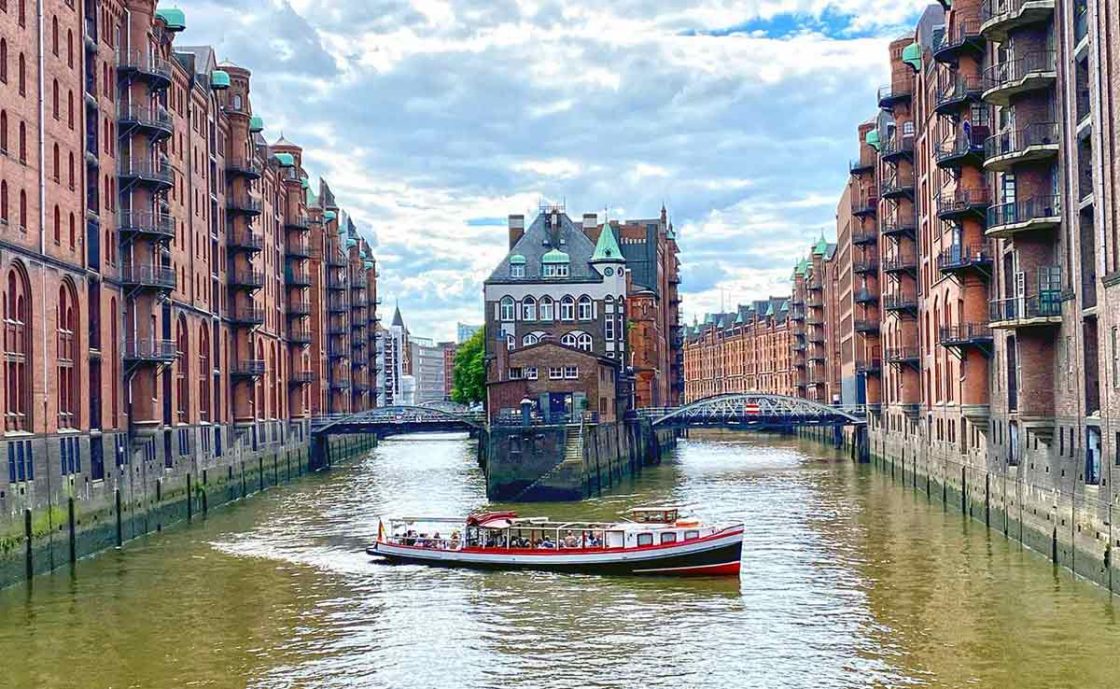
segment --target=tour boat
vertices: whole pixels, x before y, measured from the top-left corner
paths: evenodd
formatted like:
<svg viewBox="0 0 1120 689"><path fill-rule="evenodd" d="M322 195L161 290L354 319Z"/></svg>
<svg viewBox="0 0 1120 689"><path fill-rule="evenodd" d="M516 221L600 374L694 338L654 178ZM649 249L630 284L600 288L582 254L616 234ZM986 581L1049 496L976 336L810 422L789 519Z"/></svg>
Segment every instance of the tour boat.
<svg viewBox="0 0 1120 689"><path fill-rule="evenodd" d="M630 510L626 519L616 522L558 522L543 518L519 518L515 512L493 512L472 515L466 518L401 518L380 520L377 540L366 552L390 562L412 563L438 566L501 569L520 569L605 574L680 576L735 576L739 575L744 527L742 523L705 525L695 518L682 516L678 507L643 507Z"/></svg>

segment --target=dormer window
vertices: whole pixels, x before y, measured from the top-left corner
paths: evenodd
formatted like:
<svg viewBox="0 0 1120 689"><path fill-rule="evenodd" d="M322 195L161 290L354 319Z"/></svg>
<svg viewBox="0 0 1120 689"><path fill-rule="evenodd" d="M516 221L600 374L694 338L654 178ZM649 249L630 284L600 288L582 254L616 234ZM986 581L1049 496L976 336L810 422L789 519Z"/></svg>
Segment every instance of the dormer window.
<svg viewBox="0 0 1120 689"><path fill-rule="evenodd" d="M547 264L543 266L543 271L544 277L553 277L557 278L569 276L569 266L566 264Z"/></svg>
<svg viewBox="0 0 1120 689"><path fill-rule="evenodd" d="M525 270L526 260L524 256L518 254L510 255L509 261L511 278L525 278Z"/></svg>
<svg viewBox="0 0 1120 689"><path fill-rule="evenodd" d="M569 276L569 272L570 258L568 254L557 249L554 249L549 251L542 256L542 275L547 278L561 278Z"/></svg>

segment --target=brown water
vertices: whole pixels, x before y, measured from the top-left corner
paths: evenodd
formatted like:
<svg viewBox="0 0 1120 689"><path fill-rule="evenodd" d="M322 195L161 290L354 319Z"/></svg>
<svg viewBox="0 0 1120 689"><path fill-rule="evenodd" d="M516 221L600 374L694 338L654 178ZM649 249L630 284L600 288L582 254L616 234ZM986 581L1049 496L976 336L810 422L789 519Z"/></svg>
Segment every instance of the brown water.
<svg viewBox="0 0 1120 689"><path fill-rule="evenodd" d="M632 504L675 500L693 505L709 519L740 518L748 524L741 581L606 578L528 573L478 572L371 564L361 550L375 532L378 513L456 515L485 505L483 482L467 440L409 439L384 443L362 462L250 500L185 527L79 564L74 571L37 578L32 585L0 591L0 687L150 688L183 687L465 687L921 687L1120 688L1120 627L1113 601L1104 591L1053 568L1047 561L875 473L803 443L746 436L686 440L670 460L600 499L576 505L519 506L522 513L576 518L611 517Z"/></svg>

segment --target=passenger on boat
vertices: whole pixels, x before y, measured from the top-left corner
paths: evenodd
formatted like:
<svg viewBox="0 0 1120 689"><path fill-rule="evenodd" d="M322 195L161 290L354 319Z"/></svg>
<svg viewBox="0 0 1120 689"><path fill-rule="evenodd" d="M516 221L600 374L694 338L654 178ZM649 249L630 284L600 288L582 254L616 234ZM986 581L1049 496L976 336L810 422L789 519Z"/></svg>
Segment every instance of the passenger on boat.
<svg viewBox="0 0 1120 689"><path fill-rule="evenodd" d="M542 541L539 546L540 549L555 549L556 545L553 543L548 535L545 535Z"/></svg>
<svg viewBox="0 0 1120 689"><path fill-rule="evenodd" d="M563 540L563 546L566 548L579 548L579 542L576 538L571 530L568 530Z"/></svg>
<svg viewBox="0 0 1120 689"><path fill-rule="evenodd" d="M460 535L458 531L453 531L450 542L450 548L453 550L458 550L460 545Z"/></svg>
<svg viewBox="0 0 1120 689"><path fill-rule="evenodd" d="M586 547L593 548L602 547L602 540L593 533L587 541Z"/></svg>

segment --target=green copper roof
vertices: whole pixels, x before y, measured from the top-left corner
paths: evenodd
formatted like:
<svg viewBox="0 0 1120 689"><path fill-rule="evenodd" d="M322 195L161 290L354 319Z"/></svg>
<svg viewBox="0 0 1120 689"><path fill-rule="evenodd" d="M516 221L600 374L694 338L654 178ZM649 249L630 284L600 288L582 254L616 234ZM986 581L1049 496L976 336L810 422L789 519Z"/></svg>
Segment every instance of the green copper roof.
<svg viewBox="0 0 1120 689"><path fill-rule="evenodd" d="M306 193L306 204L309 206L318 206L318 198L309 183L305 185ZM305 182L308 180L304 180Z"/></svg>
<svg viewBox="0 0 1120 689"><path fill-rule="evenodd" d="M275 156L278 161L282 167L295 167L295 160L293 155L289 153L277 153Z"/></svg>
<svg viewBox="0 0 1120 689"><path fill-rule="evenodd" d="M182 31L186 28L184 11L176 7L158 8L155 13L156 18L163 20L164 23L169 31L176 32Z"/></svg>
<svg viewBox="0 0 1120 689"><path fill-rule="evenodd" d="M828 244L824 237L823 232L819 239L813 248L813 255L817 255L822 256L826 254L828 246Z"/></svg>
<svg viewBox="0 0 1120 689"><path fill-rule="evenodd" d="M306 190L310 191L310 186L309 182L307 178L301 178L301 187Z"/></svg>
<svg viewBox="0 0 1120 689"><path fill-rule="evenodd" d="M676 237L675 228L671 225L670 225L667 232L667 239L672 241L676 241Z"/></svg>
<svg viewBox="0 0 1120 689"><path fill-rule="evenodd" d="M526 260L524 256L519 254L510 255L509 262L510 265L526 265Z"/></svg>
<svg viewBox="0 0 1120 689"><path fill-rule="evenodd" d="M787 300L782 303L782 305L780 309L781 312L788 312L789 310L789 301Z"/></svg>
<svg viewBox="0 0 1120 689"><path fill-rule="evenodd" d="M923 52L920 44L916 42L905 47L902 54L902 61L907 63L916 71L920 71L922 64L922 56Z"/></svg>
<svg viewBox="0 0 1120 689"><path fill-rule="evenodd" d="M346 248L348 249L352 248L357 245L356 244L356 240L352 238L346 240Z"/></svg>
<svg viewBox="0 0 1120 689"><path fill-rule="evenodd" d="M770 317L774 316L775 314L773 303L771 303L766 313L765 312L765 316Z"/></svg>
<svg viewBox="0 0 1120 689"><path fill-rule="evenodd" d="M734 322L735 324L739 324L740 325L744 323L743 315L742 312L739 312Z"/></svg>
<svg viewBox="0 0 1120 689"><path fill-rule="evenodd" d="M228 89L231 84L230 77L228 73L222 70L214 70L211 74L211 88L218 90Z"/></svg>
<svg viewBox="0 0 1120 689"><path fill-rule="evenodd" d="M717 328L721 330L725 328L726 327L725 323L725 319L721 317L718 322L717 324Z"/></svg>
<svg viewBox="0 0 1120 689"><path fill-rule="evenodd" d="M881 149L880 136L878 130L874 129L867 132L864 139L865 143L873 148L877 151Z"/></svg>
<svg viewBox="0 0 1120 689"><path fill-rule="evenodd" d="M806 263L805 259L801 259L795 266L794 273L795 277L799 275L804 275L806 270Z"/></svg>
<svg viewBox="0 0 1120 689"><path fill-rule="evenodd" d="M703 322L704 325L708 325L713 323L713 317L710 313L705 315L705 318Z"/></svg>
<svg viewBox="0 0 1120 689"><path fill-rule="evenodd" d="M547 264L566 264L570 262L570 258L568 254L557 249L553 249L546 253L542 257L542 263Z"/></svg>
<svg viewBox="0 0 1120 689"><path fill-rule="evenodd" d="M590 262L626 262L616 240L612 229L608 221L601 232Z"/></svg>
<svg viewBox="0 0 1120 689"><path fill-rule="evenodd" d="M364 261L363 265L366 270L371 270L373 269L375 265L374 261L370 260L365 260L367 261Z"/></svg>
<svg viewBox="0 0 1120 689"><path fill-rule="evenodd" d="M323 215L324 221L328 222L333 221L337 218L337 213L334 211L326 211Z"/></svg>
<svg viewBox="0 0 1120 689"><path fill-rule="evenodd" d="M255 115L250 118L249 131L253 133L258 133L264 130L264 122L263 117Z"/></svg>

